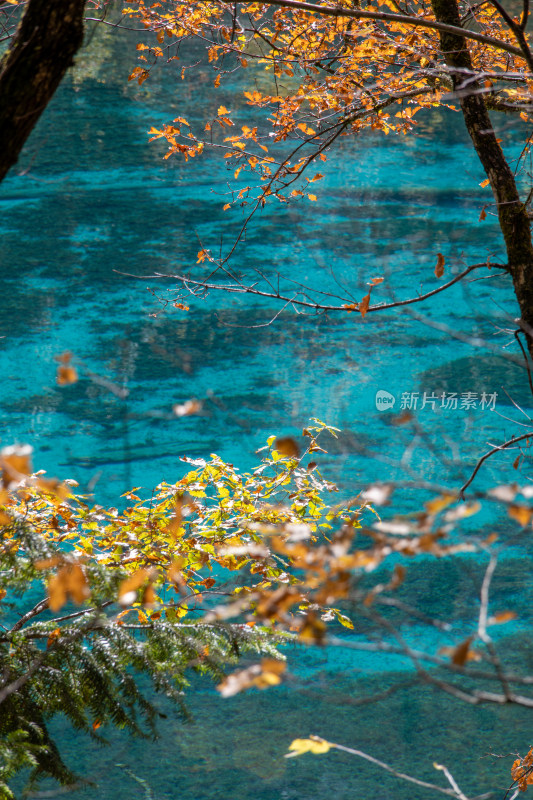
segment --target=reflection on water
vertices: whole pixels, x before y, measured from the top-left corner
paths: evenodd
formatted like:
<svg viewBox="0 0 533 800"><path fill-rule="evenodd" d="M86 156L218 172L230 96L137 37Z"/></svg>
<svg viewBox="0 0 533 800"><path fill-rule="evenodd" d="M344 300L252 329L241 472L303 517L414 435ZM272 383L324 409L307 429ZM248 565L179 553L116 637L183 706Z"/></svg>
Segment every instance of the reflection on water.
<svg viewBox="0 0 533 800"><path fill-rule="evenodd" d="M105 33L94 39L74 78L67 80L28 144L20 166L1 187L2 254L0 434L2 443L32 442L36 466L60 477L74 477L100 501L116 504L118 495L135 484L149 493L160 480L176 481L185 469L178 456L207 456L213 452L244 469L256 463L255 451L271 433L297 435L312 415L343 429L320 460L326 474L352 495L370 480L415 475L459 486L489 441L499 441L515 429L499 415L516 413L503 393L494 411L417 408L418 440L413 449L413 426L392 426L392 415L376 410L375 393L384 389L396 398L395 414L405 392L506 390L519 405L532 406L521 370L452 337L461 328L499 345L508 340L494 331L516 315L511 287L501 276L451 289L447 295L419 307L430 319L449 326L444 335L403 311L383 314L307 317L289 309L272 325L267 324L278 308L219 294L191 303L188 313L164 304L169 286L126 276L191 269L201 246L228 248L238 226L241 211L222 212L228 172L210 155L190 165L162 161L157 146L146 145L146 129L172 117L182 103L195 115L212 100L210 80L191 86L157 78L141 87L126 85L128 48ZM506 787L506 766L478 758L488 751L523 749L529 715L523 710L467 708L411 683L401 664L346 650L308 651L292 651L289 685L224 701L195 677L189 703L196 723L183 726L169 709L158 744L114 738L111 748L100 749L65 732L63 742L72 763L99 782L98 798L127 797L140 789L128 770L147 781L155 798L293 800L426 797L343 753L285 761L282 756L292 738L315 733L364 750L435 782L434 760L457 768L468 792ZM436 252L444 252L448 270L502 254L498 230L489 220L477 223L484 196L475 190L482 176L460 128L434 117L421 139L343 142L334 156L315 207L272 208L257 216L235 258L234 268L254 280L259 267L268 278L287 277L358 301L372 276L386 277L373 294L376 300L408 297L435 287ZM433 614L463 621L481 567L465 559L460 566L444 563L412 569L404 599L431 598ZM514 557L501 565L495 595L502 608L529 605L527 560ZM73 386L57 387L54 356L71 349L82 377ZM479 483L487 485L508 475L510 460L505 454L487 464ZM176 418L171 407L194 397L204 401L201 416ZM386 691L397 677L404 687L377 706L357 704L359 698ZM524 666L532 655L510 639L509 651Z"/></svg>

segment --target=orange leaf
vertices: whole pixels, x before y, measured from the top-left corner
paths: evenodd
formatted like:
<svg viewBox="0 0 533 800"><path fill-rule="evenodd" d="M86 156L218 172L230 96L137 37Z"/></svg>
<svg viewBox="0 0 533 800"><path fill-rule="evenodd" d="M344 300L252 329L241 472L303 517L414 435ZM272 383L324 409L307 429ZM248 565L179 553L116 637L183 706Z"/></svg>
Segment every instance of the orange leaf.
<svg viewBox="0 0 533 800"><path fill-rule="evenodd" d="M370 302L370 293L368 293L358 305L358 309L361 314L362 317L364 318L368 310Z"/></svg>
<svg viewBox="0 0 533 800"><path fill-rule="evenodd" d="M123 606L131 605L137 598L137 591L143 584L152 572L147 568L141 568L131 575L120 584L118 595L119 603Z"/></svg>
<svg viewBox="0 0 533 800"><path fill-rule="evenodd" d="M3 486L7 488L20 484L22 480L32 472L31 458L32 448L30 445L11 445L3 448L0 452L0 459L1 477Z"/></svg>
<svg viewBox="0 0 533 800"><path fill-rule="evenodd" d="M488 625L503 624L507 622L511 621L517 618L516 612L510 611L505 611L503 612L499 612L491 616L487 621Z"/></svg>
<svg viewBox="0 0 533 800"><path fill-rule="evenodd" d="M437 253L437 264L434 271L435 277L440 278L443 276L444 272L445 258L441 253Z"/></svg>
<svg viewBox="0 0 533 800"><path fill-rule="evenodd" d="M58 627L52 631L47 640L47 649L52 645L54 641L60 637L61 633L61 629Z"/></svg>
<svg viewBox="0 0 533 800"><path fill-rule="evenodd" d="M532 513L530 508L524 505L509 505L507 509L508 515L522 526L527 526L531 519Z"/></svg>

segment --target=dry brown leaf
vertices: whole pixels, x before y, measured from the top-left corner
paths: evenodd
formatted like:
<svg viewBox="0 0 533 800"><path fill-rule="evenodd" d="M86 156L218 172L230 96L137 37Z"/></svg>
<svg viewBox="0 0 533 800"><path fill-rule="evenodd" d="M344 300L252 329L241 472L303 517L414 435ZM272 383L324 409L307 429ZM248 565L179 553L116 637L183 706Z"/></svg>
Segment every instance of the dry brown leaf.
<svg viewBox="0 0 533 800"><path fill-rule="evenodd" d="M300 449L298 444L294 438L290 437L282 437L275 440L274 448L281 456L292 458L300 458Z"/></svg>
<svg viewBox="0 0 533 800"><path fill-rule="evenodd" d="M449 656L453 664L460 666L464 666L469 661L478 661L481 659L481 655L470 647L474 638L473 634L464 641L455 647L444 647L439 650L439 654Z"/></svg>
<svg viewBox="0 0 533 800"><path fill-rule="evenodd" d="M436 278L441 278L444 274L445 258L441 253L437 253L437 262L434 273Z"/></svg>

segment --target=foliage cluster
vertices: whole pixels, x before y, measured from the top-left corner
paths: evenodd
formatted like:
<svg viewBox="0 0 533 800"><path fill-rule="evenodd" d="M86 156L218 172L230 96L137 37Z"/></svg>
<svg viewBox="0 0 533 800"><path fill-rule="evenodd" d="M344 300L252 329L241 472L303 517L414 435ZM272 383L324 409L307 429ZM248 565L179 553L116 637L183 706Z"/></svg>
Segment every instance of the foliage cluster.
<svg viewBox="0 0 533 800"><path fill-rule="evenodd" d="M497 536L462 538L457 526L481 509L479 501L461 502L458 493L441 493L411 517L382 519L374 507L388 504L393 485L376 485L343 503L331 503L336 487L323 478L313 455L323 450L317 438L325 431L335 436L336 430L317 420L303 431L307 447L301 456L296 440L269 438L257 469L243 474L213 454L210 461L183 459L192 469L175 484L160 484L148 500L141 500L134 490L125 494L126 509L90 506L69 481L60 483L31 472L28 447L2 450L1 549L0 717L3 797L10 797L9 782L18 771L29 766L33 783L46 774L67 785L77 779L47 731L47 720L63 713L74 727L101 741L106 724L141 735L155 735L159 711L152 695L139 687L138 676L148 675L155 690L174 700L186 714L183 698L189 669L212 676L224 698L248 688L266 688L280 683L286 665L278 647L296 638L307 645L328 642L328 622L356 638L351 645L399 653L414 661L419 676L470 702L502 702L498 694L449 682L431 673L431 667L502 684L508 701L531 706L533 701L512 691L511 682L526 683L519 675L502 674L502 665L486 627L512 620L516 615L508 610L488 617L488 587L495 564L491 558L476 630L437 653L414 653L402 638L401 625L378 610L390 608L450 631L448 620L429 620L422 607L410 608L394 596L406 576L409 559L441 557L490 549ZM491 500L505 503L512 518L529 527L532 513L518 486L497 489ZM223 667L248 651L263 654L262 661L225 676ZM484 658L493 668L470 672L470 664Z"/></svg>

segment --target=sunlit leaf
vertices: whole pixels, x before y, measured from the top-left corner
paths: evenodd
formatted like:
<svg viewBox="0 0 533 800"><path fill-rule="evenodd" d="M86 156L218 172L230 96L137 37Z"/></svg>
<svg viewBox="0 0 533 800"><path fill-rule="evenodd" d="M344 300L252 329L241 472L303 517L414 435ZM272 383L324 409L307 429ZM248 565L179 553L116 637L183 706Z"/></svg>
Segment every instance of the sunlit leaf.
<svg viewBox="0 0 533 800"><path fill-rule="evenodd" d="M289 746L289 750L290 752L285 755L286 758L298 756L308 752L314 754L325 754L331 749L332 745L325 740L317 737L306 739L295 739Z"/></svg>

